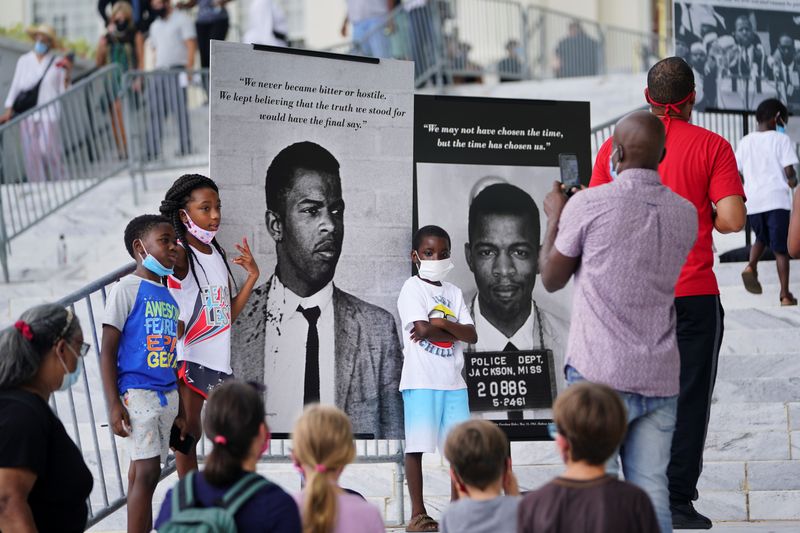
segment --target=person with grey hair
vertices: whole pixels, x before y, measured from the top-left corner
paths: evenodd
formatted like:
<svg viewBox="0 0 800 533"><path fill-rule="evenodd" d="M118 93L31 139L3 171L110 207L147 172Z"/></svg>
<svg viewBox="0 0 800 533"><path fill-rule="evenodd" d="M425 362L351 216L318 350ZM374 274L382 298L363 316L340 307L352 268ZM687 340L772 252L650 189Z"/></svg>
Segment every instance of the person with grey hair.
<svg viewBox="0 0 800 533"><path fill-rule="evenodd" d="M81 373L83 358L90 347L84 341L79 321L72 310L53 304L45 304L28 309L12 326L0 331L0 503L0 531L83 532L87 521L87 501L93 486L93 478L78 448L70 438L61 422L48 406L48 399L55 390L66 390L76 382Z"/></svg>

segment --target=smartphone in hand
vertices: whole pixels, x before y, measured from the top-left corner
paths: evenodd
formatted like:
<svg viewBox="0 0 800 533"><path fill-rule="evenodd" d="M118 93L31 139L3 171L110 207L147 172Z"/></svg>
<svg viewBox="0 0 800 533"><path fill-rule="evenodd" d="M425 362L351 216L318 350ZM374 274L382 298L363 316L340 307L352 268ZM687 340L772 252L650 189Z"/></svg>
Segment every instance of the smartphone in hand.
<svg viewBox="0 0 800 533"><path fill-rule="evenodd" d="M189 454L195 445L196 438L188 433L185 435L183 440L181 440L181 429L175 424L173 424L170 432L169 447L184 454Z"/></svg>
<svg viewBox="0 0 800 533"><path fill-rule="evenodd" d="M576 154L570 153L561 153L559 156L559 162L561 177L561 181L564 187L564 191L567 196L571 196L576 190L581 188L581 183L578 168L578 163Z"/></svg>

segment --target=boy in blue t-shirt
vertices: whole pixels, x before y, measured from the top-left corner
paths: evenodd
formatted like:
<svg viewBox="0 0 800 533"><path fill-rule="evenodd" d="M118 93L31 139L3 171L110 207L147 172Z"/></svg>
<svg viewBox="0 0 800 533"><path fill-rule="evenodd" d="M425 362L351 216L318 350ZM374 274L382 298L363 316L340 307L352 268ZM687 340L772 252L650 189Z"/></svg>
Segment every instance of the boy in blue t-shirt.
<svg viewBox="0 0 800 533"><path fill-rule="evenodd" d="M116 435L127 438L130 457L128 496L128 533L142 533L152 530L152 497L159 479L161 463L165 461L169 447L170 431L178 416L179 405L176 376L176 345L179 334L179 307L162 281L171 273L177 257L178 246L175 230L166 218L156 215L143 215L133 219L124 230L125 247L138 264L134 273L121 279L112 289L108 297L102 335L101 369L109 416L109 423Z"/></svg>
<svg viewBox="0 0 800 533"><path fill-rule="evenodd" d="M422 453L442 450L449 429L469 418L468 394L462 372L464 363L463 352L464 343L474 344L478 340L473 321L460 288L443 280L453 267L450 257L450 238L445 230L437 226L426 226L419 229L413 237L411 260L419 272L404 283L398 298L398 310L404 334L404 360L400 384L404 405L405 441L405 468L412 508L407 531L438 531L438 524L427 513L423 500L422 479ZM456 498L455 487L451 486L451 495Z"/></svg>

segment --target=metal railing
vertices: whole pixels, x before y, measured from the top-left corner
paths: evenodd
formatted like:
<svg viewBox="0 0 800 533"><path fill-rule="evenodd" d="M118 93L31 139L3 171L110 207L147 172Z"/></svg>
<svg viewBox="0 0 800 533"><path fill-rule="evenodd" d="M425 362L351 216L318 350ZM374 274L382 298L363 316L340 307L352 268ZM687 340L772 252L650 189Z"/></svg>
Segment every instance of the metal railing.
<svg viewBox="0 0 800 533"><path fill-rule="evenodd" d="M383 49L388 49L391 58L415 60L416 86L466 83L483 81L488 77L506 81L558 78L644 72L672 46L666 37L607 25L547 8L527 5L515 0L429 0L424 6L407 11L401 5L389 13L383 23L375 27L358 40L333 47L336 51L351 51L358 54L375 55L373 39L387 39Z"/></svg>
<svg viewBox="0 0 800 533"><path fill-rule="evenodd" d="M123 440L115 436L108 422L108 409L103 391L100 368L100 346L103 314L109 287L123 276L131 274L135 268L135 262L124 266L79 290L59 300L59 304L72 309L80 319L84 336L92 345L91 355L85 357L82 375L77 385L67 391L53 393L50 404L81 451L84 460L92 472L95 482L89 501L89 528L125 505L127 500L126 466L118 447ZM357 456L356 463L390 463L396 465L397 474L394 478L394 496L395 512L400 524L404 523L404 455L403 442L396 440L375 440L371 441L356 441ZM274 440L260 461L267 463L290 463L290 440ZM162 480L175 471L174 455L170 455L161 473ZM198 456L201 461L209 444L207 439L201 439Z"/></svg>
<svg viewBox="0 0 800 533"><path fill-rule="evenodd" d="M208 162L209 133L208 70L196 70L189 72L183 69L148 71L129 71L122 77L125 124L125 135L127 144L128 167L132 177L138 174L143 176L146 171L199 166Z"/></svg>
<svg viewBox="0 0 800 533"><path fill-rule="evenodd" d="M119 69L115 66L107 66L80 81L53 100L19 115L0 127L0 264L5 282L9 281L8 256L12 240L54 211L125 168L127 164L118 130L121 115L114 115L118 91Z"/></svg>
<svg viewBox="0 0 800 533"><path fill-rule="evenodd" d="M11 241L53 212L109 178L127 169L132 179L134 203L138 203L137 175L146 189L144 176L147 171L201 166L208 163L208 71L199 69L189 74L183 70L133 71L123 74L117 66L109 65L94 72L75 84L54 100L19 115L0 127L0 264L4 281L9 282L8 259Z"/></svg>

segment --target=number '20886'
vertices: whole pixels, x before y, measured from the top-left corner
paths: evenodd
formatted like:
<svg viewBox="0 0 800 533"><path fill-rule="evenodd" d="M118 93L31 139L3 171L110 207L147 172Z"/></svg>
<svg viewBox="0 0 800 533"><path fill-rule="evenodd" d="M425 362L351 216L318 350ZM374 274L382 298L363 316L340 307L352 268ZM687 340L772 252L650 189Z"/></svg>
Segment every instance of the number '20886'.
<svg viewBox="0 0 800 533"><path fill-rule="evenodd" d="M478 397L486 397L488 391L488 397L526 395L528 391L526 383L522 380L518 381L510 380L502 380L500 381L492 381L487 384L483 382L478 383L477 391Z"/></svg>

